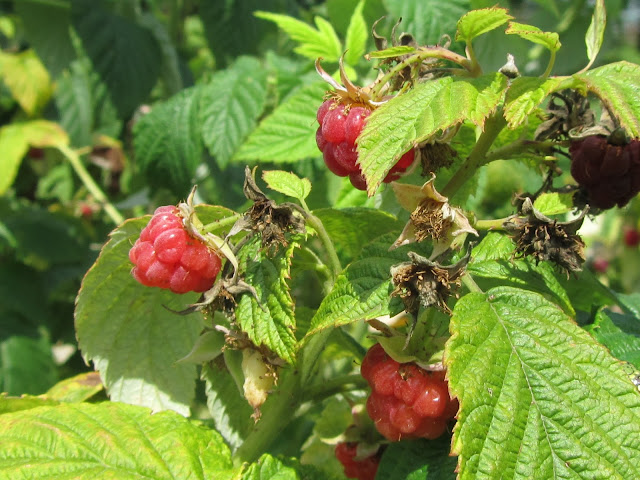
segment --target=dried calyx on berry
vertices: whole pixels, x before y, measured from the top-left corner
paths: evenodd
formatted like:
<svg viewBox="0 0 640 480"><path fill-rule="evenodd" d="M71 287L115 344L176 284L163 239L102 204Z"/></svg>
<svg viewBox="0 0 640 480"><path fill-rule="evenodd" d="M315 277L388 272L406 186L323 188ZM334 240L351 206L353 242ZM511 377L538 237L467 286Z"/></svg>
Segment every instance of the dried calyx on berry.
<svg viewBox="0 0 640 480"><path fill-rule="evenodd" d="M469 251L464 257L454 264L445 266L421 256L413 252L407 253L411 260L391 267L392 281L395 287L391 295L400 297L403 301L406 311L416 315L421 305L424 308L435 307L446 313L452 313L446 302L457 287L461 286L461 278L470 259Z"/></svg>
<svg viewBox="0 0 640 480"><path fill-rule="evenodd" d="M529 255L534 258L537 263L541 261L549 261L553 262L568 275L573 272L581 271L585 259L584 250L585 244L576 232L582 225L586 211L585 209L577 219L567 222L558 222L547 217L535 209L530 199L526 199L523 203L522 210L523 217L517 215L509 218L503 225L505 229L512 237L516 245L514 257L519 259Z"/></svg>
<svg viewBox="0 0 640 480"><path fill-rule="evenodd" d="M546 111L546 118L544 122L539 125L535 133L534 137L536 141L541 141L549 139L567 138L572 132L595 126L595 115L591 109L588 99L575 90L564 90L552 94Z"/></svg>
<svg viewBox="0 0 640 480"><path fill-rule="evenodd" d="M418 154L422 168L422 176L426 177L434 174L442 168L447 168L451 166L455 158L458 155L456 150L452 148L448 142L444 141L433 141L420 146L418 149Z"/></svg>
<svg viewBox="0 0 640 480"><path fill-rule="evenodd" d="M301 233L305 231L304 219L294 213L292 206L288 204L279 205L265 195L256 184L254 174L248 166L245 170L245 179L243 190L246 197L255 203L244 216L236 222L227 236L234 235L240 231L245 230L261 236L262 248L268 253L275 255L281 245L287 247L288 243L285 233Z"/></svg>

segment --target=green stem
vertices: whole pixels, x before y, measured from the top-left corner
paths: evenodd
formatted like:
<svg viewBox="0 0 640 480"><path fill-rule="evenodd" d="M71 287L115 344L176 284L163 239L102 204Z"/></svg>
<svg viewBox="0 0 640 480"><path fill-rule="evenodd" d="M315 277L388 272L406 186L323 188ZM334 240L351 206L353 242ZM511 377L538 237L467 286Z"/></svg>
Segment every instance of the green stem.
<svg viewBox="0 0 640 480"><path fill-rule="evenodd" d="M235 224L240 217L243 215L237 212L236 214L210 223L206 225L202 228L202 233L206 232L209 233L226 227Z"/></svg>
<svg viewBox="0 0 640 480"><path fill-rule="evenodd" d="M306 220L316 231L328 255L332 270L335 278L342 272L342 267L333 243L320 219L312 214L303 198L300 200L305 213Z"/></svg>
<svg viewBox="0 0 640 480"><path fill-rule="evenodd" d="M480 76L482 73L482 69L478 61L473 48L471 41L466 42L466 50L467 56L470 62L470 66L469 69L473 76Z"/></svg>
<svg viewBox="0 0 640 480"><path fill-rule="evenodd" d="M483 133L480 136L476 144L465 162L458 170L443 189L441 193L445 196L451 198L467 180L471 178L478 168L486 163L486 156L489 149L499 134L506 125L506 121L503 115L502 109L498 109L495 113L486 120Z"/></svg>
<svg viewBox="0 0 640 480"><path fill-rule="evenodd" d="M323 382L306 389L303 394L302 401L312 401L317 402L334 395L340 393L348 392L354 390L362 390L367 388L367 381L359 374L346 374Z"/></svg>
<svg viewBox="0 0 640 480"><path fill-rule="evenodd" d="M462 282L467 288L470 292L479 293L484 293L483 291L477 284L470 274L467 273L461 277Z"/></svg>
<svg viewBox="0 0 640 480"><path fill-rule="evenodd" d="M480 230L503 230L503 225L507 218L500 218L502 219L477 220L473 225L475 229Z"/></svg>
<svg viewBox="0 0 640 480"><path fill-rule="evenodd" d="M511 143L495 149L485 155L485 164L497 160L501 160L508 159L529 151L540 151L546 153L553 153L553 149L561 145L557 142L551 141L536 141L525 139L520 139Z"/></svg>
<svg viewBox="0 0 640 480"><path fill-rule="evenodd" d="M60 145L56 147L67 159L78 176L89 192L101 205L104 210L114 223L118 225L124 221L124 217L110 202L107 197L86 169L79 156L75 151L65 145Z"/></svg>
<svg viewBox="0 0 640 480"><path fill-rule="evenodd" d="M547 67L545 71L542 75L542 78L546 78L550 75L555 62L556 56L556 51L551 51L550 54L550 58Z"/></svg>

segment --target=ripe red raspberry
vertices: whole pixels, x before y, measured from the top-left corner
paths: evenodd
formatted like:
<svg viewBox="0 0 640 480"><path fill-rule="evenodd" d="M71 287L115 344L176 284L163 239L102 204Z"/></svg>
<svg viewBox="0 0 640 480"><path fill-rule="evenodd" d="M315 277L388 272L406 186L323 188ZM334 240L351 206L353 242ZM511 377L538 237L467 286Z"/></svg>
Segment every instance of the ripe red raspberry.
<svg viewBox="0 0 640 480"><path fill-rule="evenodd" d="M164 206L156 209L151 220L142 231L139 238L129 252L129 259L135 266L132 270L132 274L137 281L146 286L157 287L169 289L175 293L186 293L190 291L203 292L209 289L213 284L221 268L221 259L198 239L191 237L185 229L176 207L172 206Z"/></svg>
<svg viewBox="0 0 640 480"><path fill-rule="evenodd" d="M443 372L429 372L412 363L400 364L386 354L379 343L368 351L361 366L361 373L373 390L366 403L367 412L381 434L392 441L410 438L420 438L435 439L445 432L448 421L456 415L458 407L457 400L451 399Z"/></svg>
<svg viewBox="0 0 640 480"><path fill-rule="evenodd" d="M345 475L348 478L360 480L374 480L376 475L380 460L378 453L363 459L356 459L357 453L357 443L338 443L335 448L335 456L343 466Z"/></svg>
<svg viewBox="0 0 640 480"><path fill-rule="evenodd" d="M332 100L327 100L322 103L317 112L317 120L320 125L316 133L316 142L323 155L324 161L330 171L339 176L344 177L348 176L353 186L361 190L366 190L366 182L357 163L358 157L356 146L357 140L366 122L366 118L371 114L371 108L363 104L351 103L342 103ZM383 181L389 183L400 178L400 174L405 172L413 162L415 155L413 149L404 154L392 168Z"/></svg>
<svg viewBox="0 0 640 480"><path fill-rule="evenodd" d="M608 143L607 137L594 135L572 142L569 150L571 157L571 174L578 184L583 188L587 195L589 204L600 209L608 209L616 206L621 207L627 204L640 190L640 140L635 139L625 145L616 145Z"/></svg>

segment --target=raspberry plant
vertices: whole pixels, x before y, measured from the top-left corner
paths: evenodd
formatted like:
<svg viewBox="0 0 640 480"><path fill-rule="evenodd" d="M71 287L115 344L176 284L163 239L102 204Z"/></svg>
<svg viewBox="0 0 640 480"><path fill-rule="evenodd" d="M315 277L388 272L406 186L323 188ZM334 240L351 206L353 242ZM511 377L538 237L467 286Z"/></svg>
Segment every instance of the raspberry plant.
<svg viewBox="0 0 640 480"><path fill-rule="evenodd" d="M0 130L2 212L0 237L16 296L4 294L6 318L20 327L2 345L0 415L0 478L306 478L410 479L640 478L640 363L637 230L640 159L640 67L626 59L596 64L604 40L607 14L602 0L583 18L578 0L561 19L555 2L540 2L542 30L515 16L523 12L477 2L384 1L330 2L285 14L269 1L247 16L248 2L124 2L6 1L0 7ZM46 298L51 311L74 298L74 332L23 320L44 316L34 299ZM57 383L51 348L59 359L69 336L76 339L80 353L59 368L68 377ZM560 47L585 31L586 57ZM39 240L51 242L50 252L37 246ZM52 51L48 34L60 42Z"/></svg>

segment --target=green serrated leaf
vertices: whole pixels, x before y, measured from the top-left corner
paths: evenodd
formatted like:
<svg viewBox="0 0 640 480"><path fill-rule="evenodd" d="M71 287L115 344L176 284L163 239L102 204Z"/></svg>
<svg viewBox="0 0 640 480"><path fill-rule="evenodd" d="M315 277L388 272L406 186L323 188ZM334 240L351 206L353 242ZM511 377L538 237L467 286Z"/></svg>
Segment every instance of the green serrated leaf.
<svg viewBox="0 0 640 480"><path fill-rule="evenodd" d="M300 179L298 176L293 173L284 171L264 171L262 176L268 187L271 189L297 199L304 200L309 194L312 188L311 183L307 178Z"/></svg>
<svg viewBox="0 0 640 480"><path fill-rule="evenodd" d="M149 31L123 17L110 12L103 1L89 0L74 0L71 4L72 23L96 71L104 82L121 118L127 118L148 96L159 76L162 63L161 49Z"/></svg>
<svg viewBox="0 0 640 480"><path fill-rule="evenodd" d="M534 201L534 206L538 211L547 216L563 214L570 212L574 208L572 200L573 194L552 192L553 193L543 193Z"/></svg>
<svg viewBox="0 0 640 480"><path fill-rule="evenodd" d="M12 185L22 161L30 146L41 148L53 147L68 144L68 139L65 132L57 124L44 120L35 120L24 122L14 122L0 128L0 162L0 195L4 194Z"/></svg>
<svg viewBox="0 0 640 480"><path fill-rule="evenodd" d="M330 23L320 17L315 17L316 29L304 22L289 16L285 15L262 11L257 11L253 14L259 18L274 22L283 31L293 40L300 44L294 48L295 52L310 59L314 60L321 57L328 61L337 61L342 53L342 47L336 33Z"/></svg>
<svg viewBox="0 0 640 480"><path fill-rule="evenodd" d="M55 400L39 397L27 395L23 395L19 397L9 397L5 392L0 395L0 415L8 413L21 411L44 406L52 406L57 405L60 403Z"/></svg>
<svg viewBox="0 0 640 480"><path fill-rule="evenodd" d="M353 12L347 29L345 41L345 47L346 53L344 58L347 64L352 65L356 65L364 54L368 35L367 25L363 15L365 0L360 0Z"/></svg>
<svg viewBox="0 0 640 480"><path fill-rule="evenodd" d="M453 480L457 477L455 473L456 458L449 455L450 445L449 439L446 435L435 441L429 441L421 439L415 441L395 442L390 443L383 453L377 475L380 478L399 480L422 480L426 479Z"/></svg>
<svg viewBox="0 0 640 480"><path fill-rule="evenodd" d="M629 362L634 365L637 369L640 369L640 319L632 315L615 313L609 310L602 309L596 314L595 323L587 328L594 336L597 340L608 348L612 355L621 360Z"/></svg>
<svg viewBox="0 0 640 480"><path fill-rule="evenodd" d="M548 95L552 93L566 88L570 88L574 80L570 77L556 77L546 78L521 76L513 80L507 91L505 101L504 112L509 128L513 129L526 121L529 115L535 111Z"/></svg>
<svg viewBox="0 0 640 480"><path fill-rule="evenodd" d="M468 42L481 35L497 28L506 23L513 18L506 9L498 7L474 10L467 13L458 21L455 39L464 42Z"/></svg>
<svg viewBox="0 0 640 480"><path fill-rule="evenodd" d="M390 274L390 268L394 265L408 260L407 253L411 249L407 246L389 251L389 247L395 239L395 235L389 234L380 237L372 242L363 249L358 259L349 265L338 277L331 292L325 297L312 320L310 328L306 338L323 329L345 325L360 320L373 318L379 316L399 313L403 308L400 301L396 298L391 299L391 293L394 289Z"/></svg>
<svg viewBox="0 0 640 480"><path fill-rule="evenodd" d="M27 41L32 46L52 77L56 78L71 62L76 56L71 37L71 16L68 4L62 3L43 4L35 0L22 0L12 4L16 12L20 17Z"/></svg>
<svg viewBox="0 0 640 480"><path fill-rule="evenodd" d="M416 51L416 48L411 46L394 46L381 50L372 52L367 55L368 58L375 59L379 59L390 58L408 54L410 54Z"/></svg>
<svg viewBox="0 0 640 480"><path fill-rule="evenodd" d="M596 2L592 19L586 34L585 41L587 48L587 56L591 64L595 59L602 45L604 37L604 33L606 25L606 13L604 0L596 0Z"/></svg>
<svg viewBox="0 0 640 480"><path fill-rule="evenodd" d="M470 9L470 0L449 0L445 2L438 0L382 0L392 19L402 18L402 30L411 33L419 45L430 44L437 44L444 34L450 35L456 30L456 24L460 17Z"/></svg>
<svg viewBox="0 0 640 480"><path fill-rule="evenodd" d="M294 331L295 327L294 304L287 281L290 272L291 258L298 244L292 241L286 249L281 249L274 258L267 257L260 247L260 242L256 240L242 249L239 257L240 267L244 274L245 281L254 287L257 295L257 299L250 293L244 294L240 299L235 313L237 321L240 327L249 337L252 342L258 346L265 345L288 363L295 364L295 351L297 347Z"/></svg>
<svg viewBox="0 0 640 480"><path fill-rule="evenodd" d="M53 90L48 73L32 49L15 54L11 54L0 51L0 78L10 90L14 99L18 102L26 114L31 117L37 114L46 104L51 96Z"/></svg>
<svg viewBox="0 0 640 480"><path fill-rule="evenodd" d="M196 168L201 162L203 150L199 109L202 91L200 87L192 87L181 92L164 103L156 104L150 113L141 118L134 128L134 146L136 153L136 160L147 175L151 185L169 187L178 195L186 196L191 189Z"/></svg>
<svg viewBox="0 0 640 480"><path fill-rule="evenodd" d="M483 125L485 120L497 107L503 98L507 78L499 72L472 79L457 79L446 77L418 85L413 90L390 101L374 111L368 120L358 142L359 162L368 185L368 194L373 194L391 168L401 156L416 144L425 140L438 132L467 120L479 126Z"/></svg>
<svg viewBox="0 0 640 480"><path fill-rule="evenodd" d="M554 32L544 32L537 27L530 25L514 22L510 22L509 26L505 32L507 34L514 34L526 40L543 46L552 52L556 52L560 49L561 45L558 34Z"/></svg>
<svg viewBox="0 0 640 480"><path fill-rule="evenodd" d="M222 362L214 362L203 367L202 377L205 381L205 391L207 398L207 406L214 422L216 430L220 433L231 448L236 449L241 445L254 423L252 418L253 410L241 393L236 383Z"/></svg>
<svg viewBox="0 0 640 480"><path fill-rule="evenodd" d="M232 468L230 451L218 433L212 430L207 430L172 412L164 412L151 415L149 409L116 403L91 404L79 403L32 409L4 415L0 427L3 445L0 461L0 479L12 480L23 476L27 470L31 479L73 478L80 480L103 478L118 480L137 478L151 478L158 480L184 478L199 480L218 478L221 471Z"/></svg>
<svg viewBox="0 0 640 480"><path fill-rule="evenodd" d="M46 392L43 396L48 399L63 402L82 402L90 398L103 390L103 386L98 372L85 372L63 380L57 383Z"/></svg>
<svg viewBox="0 0 640 480"><path fill-rule="evenodd" d="M261 114L265 104L266 96L267 73L259 60L251 57L240 57L233 65L224 71L216 72L211 82L207 85L202 87L200 118L204 143L221 168L225 168L232 156L248 135L255 127L257 118Z"/></svg>
<svg viewBox="0 0 640 480"><path fill-rule="evenodd" d="M323 440L330 441L344 434L346 430L353 422L353 415L351 411L351 406L344 399L333 397L327 401L314 425L314 434Z"/></svg>
<svg viewBox="0 0 640 480"><path fill-rule="evenodd" d="M299 477L295 469L285 465L282 461L270 455L265 453L255 463L251 464L243 474L240 480L299 480Z"/></svg>
<svg viewBox="0 0 640 480"><path fill-rule="evenodd" d="M624 129L633 137L640 137L640 66L624 61L601 66L583 74L573 75L585 83L587 89L598 96L612 115L616 117Z"/></svg>
<svg viewBox="0 0 640 480"><path fill-rule="evenodd" d="M330 208L314 210L314 214L321 220L327 232L334 243L341 258L346 264L359 255L363 247L379 236L392 232L400 232L403 226L402 222L392 215L375 208L351 207L352 208L334 209Z"/></svg>
<svg viewBox="0 0 640 480"><path fill-rule="evenodd" d="M317 128L316 113L323 100L327 87L324 82L317 82L301 89L287 98L285 102L278 106L271 115L267 116L251 134L245 144L243 144L233 158L234 161L255 161L281 163L292 163L305 158L321 156L316 144L315 135Z"/></svg>
<svg viewBox="0 0 640 480"><path fill-rule="evenodd" d="M193 397L197 373L194 365L174 363L189 352L196 340L202 325L202 316L200 312L181 317L169 310L180 311L198 298L195 294L177 295L167 290L142 286L134 280L130 273L132 267L127 253L149 220L149 216L127 221L114 231L95 263L84 278L76 303L75 322L77 339L85 361L93 361L112 400L150 407L156 410L172 409L187 416Z"/></svg>
<svg viewBox="0 0 640 480"><path fill-rule="evenodd" d="M553 304L537 294L512 287L498 287L483 293L468 294L455 305L450 327L452 335L446 346L445 354L450 390L461 402L451 450L459 456L458 476L461 480L480 478L537 479L564 478L637 478L640 474L640 466L636 460L640 454L640 395L617 360Z"/></svg>
<svg viewBox="0 0 640 480"><path fill-rule="evenodd" d="M576 315L565 289L557 278L553 267L548 263L543 262L538 264L528 258L520 259L513 259L515 247L512 240L506 235L491 231L472 251L472 260L468 266L467 271L477 277L485 279L481 284L485 288L498 285L511 285L517 287L527 288L543 295L558 303L569 315Z"/></svg>

